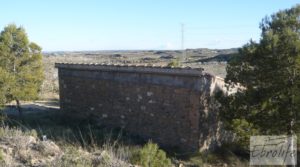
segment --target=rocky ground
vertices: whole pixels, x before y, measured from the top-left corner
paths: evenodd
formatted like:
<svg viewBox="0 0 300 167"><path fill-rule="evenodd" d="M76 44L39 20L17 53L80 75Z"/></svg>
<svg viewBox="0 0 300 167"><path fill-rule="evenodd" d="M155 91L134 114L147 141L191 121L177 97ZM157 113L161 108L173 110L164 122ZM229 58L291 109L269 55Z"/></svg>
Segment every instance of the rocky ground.
<svg viewBox="0 0 300 167"><path fill-rule="evenodd" d="M2 133L14 133L10 136L4 136L0 138L0 149L2 150L1 154L2 161L2 165L7 166L45 166L48 164L53 164L57 161L63 156L63 152L61 150L54 142L50 141L44 141L40 140L33 136L31 136L35 134L23 134L22 132L9 130L7 127Z"/></svg>
<svg viewBox="0 0 300 167"><path fill-rule="evenodd" d="M112 153L107 150L98 150L94 152L88 152L80 148L68 147L62 149L52 141L48 140L45 138L42 140L37 137L35 131L24 133L19 130L14 129L4 128L1 132L7 135L0 137L1 163L0 161L1 166L14 167L23 167L27 166L34 167L49 167L86 166L101 166L106 167L118 166L126 167L135 166L115 157Z"/></svg>

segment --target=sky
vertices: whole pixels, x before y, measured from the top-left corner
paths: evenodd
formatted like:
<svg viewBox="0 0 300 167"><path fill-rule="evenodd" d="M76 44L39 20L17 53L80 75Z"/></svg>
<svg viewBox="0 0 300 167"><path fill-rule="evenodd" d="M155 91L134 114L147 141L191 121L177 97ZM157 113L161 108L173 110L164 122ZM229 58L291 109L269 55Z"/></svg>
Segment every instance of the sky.
<svg viewBox="0 0 300 167"><path fill-rule="evenodd" d="M247 43L251 39L258 41L260 37L259 24L264 17L272 14L280 10L286 9L300 3L300 0L25 0L0 0L0 27L1 32L5 26L12 23L25 28L30 40L40 45L44 51L69 51L104 50L151 50L182 49L182 29L181 25L184 24L184 48L203 48L220 49L240 47Z"/></svg>

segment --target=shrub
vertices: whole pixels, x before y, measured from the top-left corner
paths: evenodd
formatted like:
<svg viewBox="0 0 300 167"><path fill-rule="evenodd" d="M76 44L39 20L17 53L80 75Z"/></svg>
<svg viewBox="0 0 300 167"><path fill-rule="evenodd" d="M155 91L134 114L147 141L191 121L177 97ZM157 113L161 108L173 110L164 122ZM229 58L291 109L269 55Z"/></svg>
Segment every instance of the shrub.
<svg viewBox="0 0 300 167"><path fill-rule="evenodd" d="M2 150L1 148L0 150L0 164L3 160L4 161Z"/></svg>
<svg viewBox="0 0 300 167"><path fill-rule="evenodd" d="M179 59L178 58L174 60L173 59L170 63L169 62L167 66L170 67L179 67L180 65Z"/></svg>
<svg viewBox="0 0 300 167"><path fill-rule="evenodd" d="M167 167L171 166L171 161L170 159L166 157L166 153L163 150L159 149L158 145L149 141L142 149L135 152L132 156L132 163L140 165L144 167L163 167L161 166Z"/></svg>
<svg viewBox="0 0 300 167"><path fill-rule="evenodd" d="M70 147L66 147L64 151L64 154L61 159L57 162L56 162L55 166L66 167L72 166L75 167L81 167L92 166L92 162L91 157L89 157L88 153L82 150L75 147L69 146Z"/></svg>

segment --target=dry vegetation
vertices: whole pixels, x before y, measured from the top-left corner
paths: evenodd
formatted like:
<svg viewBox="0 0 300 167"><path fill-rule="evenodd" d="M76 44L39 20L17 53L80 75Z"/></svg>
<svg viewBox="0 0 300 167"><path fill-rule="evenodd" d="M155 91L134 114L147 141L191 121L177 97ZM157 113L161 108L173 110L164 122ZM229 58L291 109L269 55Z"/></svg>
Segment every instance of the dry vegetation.
<svg viewBox="0 0 300 167"><path fill-rule="evenodd" d="M218 150L218 153L183 155L171 153L166 157L165 152L159 149L155 143L143 141L118 129L108 129L96 126L91 123L84 121L75 123L71 120L67 120L62 114L57 111L45 111L38 114L29 112L25 116L22 121L17 116L11 115L5 125L0 128L0 165L5 166L25 166L76 167L132 167L136 166L155 167L182 166L180 167L214 166L221 167L225 165L236 166L248 166L247 162L243 161L232 153L226 149ZM152 164L149 166L146 164Z"/></svg>
<svg viewBox="0 0 300 167"><path fill-rule="evenodd" d="M127 167L142 164L146 159L155 162L171 161L165 156L156 156L148 158L147 155L154 155L159 151L166 154L159 150L156 144L150 143L151 147L155 147L155 149L150 150L142 146L142 144L134 143L133 138L124 133L118 129L108 129L97 126L85 120L71 120L57 110L47 110L35 113L31 112L32 108L24 108L25 116L21 119L15 115L9 113L8 117L4 123L0 128L0 166L31 166L80 167ZM166 166L172 166L170 164Z"/></svg>
<svg viewBox="0 0 300 167"><path fill-rule="evenodd" d="M64 143L63 145L56 145L53 141L45 139L40 141L38 134L35 130L23 130L15 128L8 128L7 126L0 129L1 166L52 166L58 167L81 166L99 166L103 167L108 166L133 166L128 163L129 152L125 148L117 149L113 146L105 145L101 147L94 148L93 152L85 149L78 145L72 145L68 143Z"/></svg>

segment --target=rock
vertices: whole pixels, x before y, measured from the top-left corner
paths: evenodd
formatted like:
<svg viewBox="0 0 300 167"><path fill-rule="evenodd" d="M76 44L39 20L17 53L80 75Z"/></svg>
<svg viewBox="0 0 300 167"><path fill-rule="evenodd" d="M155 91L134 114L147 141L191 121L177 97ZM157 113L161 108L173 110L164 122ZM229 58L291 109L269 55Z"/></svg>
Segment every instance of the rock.
<svg viewBox="0 0 300 167"><path fill-rule="evenodd" d="M134 166L125 162L120 159L116 158L113 153L105 150L101 152L99 156L99 153L93 153L93 164L97 166L98 165L102 166L106 166L119 167L119 166L126 167L132 167Z"/></svg>
<svg viewBox="0 0 300 167"><path fill-rule="evenodd" d="M47 164L51 164L52 163L58 159L63 155L63 153L60 149L54 142L50 141L41 141L36 138L32 136L15 136L13 137L2 137L1 139L0 148L2 151L2 155L4 163L7 166L47 166Z"/></svg>

